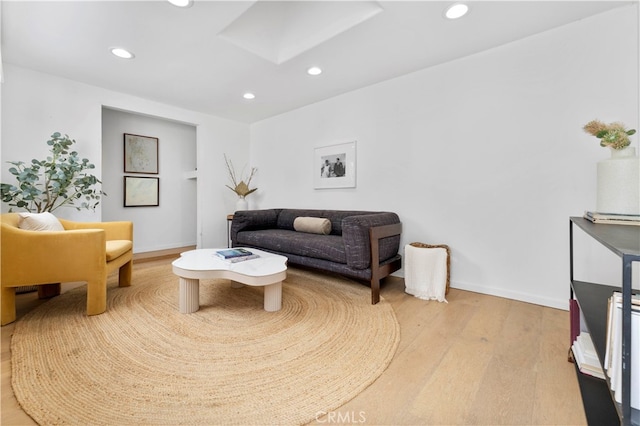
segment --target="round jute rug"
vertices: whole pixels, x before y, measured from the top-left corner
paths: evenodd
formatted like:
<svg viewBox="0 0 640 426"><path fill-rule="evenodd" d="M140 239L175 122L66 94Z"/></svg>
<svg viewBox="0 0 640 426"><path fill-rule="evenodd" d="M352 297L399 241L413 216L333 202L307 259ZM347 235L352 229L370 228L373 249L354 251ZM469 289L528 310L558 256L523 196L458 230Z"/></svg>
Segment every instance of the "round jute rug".
<svg viewBox="0 0 640 426"><path fill-rule="evenodd" d="M85 316L86 290L82 287L69 291L39 306L16 323L11 345L12 383L16 397L24 410L39 424L109 425L186 424L206 425L227 424L301 424L314 420L318 414L336 410L371 384L388 366L397 348L400 336L399 326L391 306L383 300L377 305L370 305L370 289L346 279L289 268L287 280L283 284L282 311L266 313L263 309L263 289L252 287L233 288L226 280L202 280L200 287L200 310L192 314L179 314L178 309L178 281L169 264L134 271L133 286L119 289L113 277L108 284L108 310L103 315Z"/></svg>

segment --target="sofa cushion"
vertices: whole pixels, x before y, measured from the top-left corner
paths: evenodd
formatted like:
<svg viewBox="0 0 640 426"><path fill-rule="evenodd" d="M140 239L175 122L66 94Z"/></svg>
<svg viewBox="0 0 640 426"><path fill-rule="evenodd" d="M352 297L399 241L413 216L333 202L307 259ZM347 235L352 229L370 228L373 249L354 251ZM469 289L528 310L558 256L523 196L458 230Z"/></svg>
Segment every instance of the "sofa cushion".
<svg viewBox="0 0 640 426"><path fill-rule="evenodd" d="M132 240L110 240L106 242L106 258L107 262L111 261L118 258L123 254L132 249Z"/></svg>
<svg viewBox="0 0 640 426"><path fill-rule="evenodd" d="M34 231L64 231L64 228L58 219L50 212L36 213L22 212L24 213L19 213L20 218L19 227L20 229Z"/></svg>
<svg viewBox="0 0 640 426"><path fill-rule="evenodd" d="M299 217L309 217L326 218L330 219L323 210L301 209L282 209L278 215L277 220L277 228L281 229L290 230L295 230L294 225L295 219ZM335 233L335 229L332 225L332 233Z"/></svg>
<svg viewBox="0 0 640 426"><path fill-rule="evenodd" d="M294 221L294 229L299 232L304 232L309 233L326 235L330 234L331 230L331 221L325 218L309 217L297 217Z"/></svg>
<svg viewBox="0 0 640 426"><path fill-rule="evenodd" d="M323 210L310 209L282 209L279 213L277 219L277 227L283 229L294 230L294 222L297 217L313 217L326 218L331 221L331 235L342 235L342 223L344 218L356 215L368 214L371 212L361 211Z"/></svg>
<svg viewBox="0 0 640 426"><path fill-rule="evenodd" d="M321 259L346 264L346 252L342 237L334 235L326 235L303 233L297 232L293 230L273 229L266 229L247 232L237 232L237 241L234 241L234 246L240 247L245 246L255 247L267 250Z"/></svg>
<svg viewBox="0 0 640 426"><path fill-rule="evenodd" d="M267 210L240 211L234 214L233 219L232 227L244 230L264 229L275 228L277 227L278 215L280 211L279 209L265 209Z"/></svg>

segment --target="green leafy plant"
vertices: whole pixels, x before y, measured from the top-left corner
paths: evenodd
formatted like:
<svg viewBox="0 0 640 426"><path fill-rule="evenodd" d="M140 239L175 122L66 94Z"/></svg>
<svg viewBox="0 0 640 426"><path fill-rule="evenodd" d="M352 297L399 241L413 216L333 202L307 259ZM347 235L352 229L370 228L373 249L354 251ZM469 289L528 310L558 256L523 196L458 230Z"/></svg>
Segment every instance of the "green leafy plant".
<svg viewBox="0 0 640 426"><path fill-rule="evenodd" d="M618 150L622 149L630 145L630 140L628 136L630 136L636 133L635 129L626 130L623 123L617 122L606 124L598 120L592 120L583 127L584 131L600 139L600 145L604 147L609 147Z"/></svg>
<svg viewBox="0 0 640 426"><path fill-rule="evenodd" d="M249 186L253 177L257 171L257 168L253 167L251 168L250 173L247 179L246 184L241 174L239 181L233 165L231 161L224 155L225 161L229 175L230 180L233 186L225 185L234 192L241 197L245 197L250 194L256 191L258 188L249 189Z"/></svg>
<svg viewBox="0 0 640 426"><path fill-rule="evenodd" d="M50 147L51 155L44 160L32 159L30 164L20 161L8 161L13 166L8 170L17 179L17 184L0 183L0 193L2 202L7 203L11 206L31 212L51 212L62 206L74 207L78 210L85 209L94 209L99 204L101 197L108 195L95 187L102 182L86 171L96 167L85 158L81 159L76 151L70 151L71 146L77 141L70 139L68 135L55 132L47 142Z"/></svg>

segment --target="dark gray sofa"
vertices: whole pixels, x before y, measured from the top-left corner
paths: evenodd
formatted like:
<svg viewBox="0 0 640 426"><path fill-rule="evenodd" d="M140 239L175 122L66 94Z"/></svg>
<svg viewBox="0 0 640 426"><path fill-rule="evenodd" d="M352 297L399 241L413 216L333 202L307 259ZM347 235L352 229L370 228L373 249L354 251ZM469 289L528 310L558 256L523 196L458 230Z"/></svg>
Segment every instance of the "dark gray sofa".
<svg viewBox="0 0 640 426"><path fill-rule="evenodd" d="M336 273L360 280L368 281L371 287L372 304L378 303L379 297L380 280L401 268L401 257L399 250L402 226L397 214L389 212L291 209L256 210L236 211L233 217L230 234L233 247L251 247L286 256L290 264L295 264ZM329 235L299 232L294 229L294 222L297 217L325 218L331 220L331 231Z"/></svg>

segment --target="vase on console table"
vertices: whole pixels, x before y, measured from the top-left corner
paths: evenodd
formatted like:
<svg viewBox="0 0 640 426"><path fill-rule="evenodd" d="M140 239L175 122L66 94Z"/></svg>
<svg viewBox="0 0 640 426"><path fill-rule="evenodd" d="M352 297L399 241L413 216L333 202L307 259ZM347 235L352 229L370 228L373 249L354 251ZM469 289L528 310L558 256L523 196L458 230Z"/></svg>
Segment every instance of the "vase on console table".
<svg viewBox="0 0 640 426"><path fill-rule="evenodd" d="M640 215L640 160L636 155L635 148L628 147L621 149L611 149L611 157L597 163L597 178L596 211L602 213Z"/></svg>
<svg viewBox="0 0 640 426"><path fill-rule="evenodd" d="M244 210L248 210L248 202L245 197L245 196L240 195L239 194L238 199L236 202L236 211Z"/></svg>

